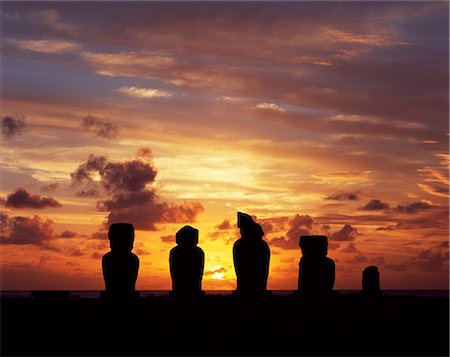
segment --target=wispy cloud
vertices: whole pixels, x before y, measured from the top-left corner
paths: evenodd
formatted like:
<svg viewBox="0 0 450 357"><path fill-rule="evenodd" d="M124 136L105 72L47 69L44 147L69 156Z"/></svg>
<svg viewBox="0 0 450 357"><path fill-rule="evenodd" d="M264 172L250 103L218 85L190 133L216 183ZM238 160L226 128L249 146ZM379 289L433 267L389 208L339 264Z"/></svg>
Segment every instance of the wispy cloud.
<svg viewBox="0 0 450 357"><path fill-rule="evenodd" d="M173 93L166 91L153 88L140 88L132 86L130 87L122 87L117 90L120 93L128 96L145 99L154 98L159 98L170 97L174 95Z"/></svg>
<svg viewBox="0 0 450 357"><path fill-rule="evenodd" d="M36 52L48 53L52 53L56 54L74 52L79 50L83 47L81 45L75 42L64 40L25 40L9 39L8 42L13 44L19 48Z"/></svg>
<svg viewBox="0 0 450 357"><path fill-rule="evenodd" d="M283 112L285 112L285 109L282 107L274 103L269 103L263 102L265 103L260 103L256 104L255 108L262 109L266 109L278 111Z"/></svg>

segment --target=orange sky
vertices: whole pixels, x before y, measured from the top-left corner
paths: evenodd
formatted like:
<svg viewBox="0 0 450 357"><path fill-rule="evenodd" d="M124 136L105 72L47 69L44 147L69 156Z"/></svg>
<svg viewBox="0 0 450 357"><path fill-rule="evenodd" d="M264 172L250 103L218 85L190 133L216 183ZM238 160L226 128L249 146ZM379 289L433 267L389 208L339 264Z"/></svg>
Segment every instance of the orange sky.
<svg viewBox="0 0 450 357"><path fill-rule="evenodd" d="M102 289L101 256L109 250L104 231L109 222L128 221L136 226L135 252L141 260L138 289L170 289L168 257L176 230L189 223L200 230L200 245L206 254L203 289L235 289L232 244L240 236L236 227L236 211L250 213L263 226L271 251L269 289L296 289L299 257L298 239L301 234L326 234L329 238L329 256L336 261L336 289L359 289L363 267L379 265L383 289L448 289L448 2L368 2L206 3L40 3L2 2L1 120L2 130L0 173L1 222L1 289Z"/></svg>

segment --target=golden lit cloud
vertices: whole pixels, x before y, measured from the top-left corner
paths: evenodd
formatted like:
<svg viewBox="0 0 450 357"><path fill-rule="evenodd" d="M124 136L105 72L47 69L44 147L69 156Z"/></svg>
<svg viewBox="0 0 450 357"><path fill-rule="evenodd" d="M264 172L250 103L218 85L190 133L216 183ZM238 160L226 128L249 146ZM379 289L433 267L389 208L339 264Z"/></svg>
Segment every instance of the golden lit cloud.
<svg viewBox="0 0 450 357"><path fill-rule="evenodd" d="M285 109L278 105L274 103L259 103L257 104L256 104L255 108L260 109L266 109L278 111L283 112L285 111Z"/></svg>
<svg viewBox="0 0 450 357"><path fill-rule="evenodd" d="M54 53L58 54L61 53L65 53L77 51L82 47L80 44L74 42L62 40L18 40L10 39L7 41L13 44L20 48L36 52L49 53Z"/></svg>
<svg viewBox="0 0 450 357"><path fill-rule="evenodd" d="M125 95L138 98L152 98L169 97L173 96L173 93L167 91L155 89L153 88L141 88L130 86L132 87L122 87L118 89L118 93L119 92Z"/></svg>
<svg viewBox="0 0 450 357"><path fill-rule="evenodd" d="M355 44L367 45L372 46L386 46L403 45L407 45L410 43L403 40L399 40L389 37L378 34L358 34L343 30L335 28L328 27L324 27L324 29L328 34L332 40L346 43Z"/></svg>

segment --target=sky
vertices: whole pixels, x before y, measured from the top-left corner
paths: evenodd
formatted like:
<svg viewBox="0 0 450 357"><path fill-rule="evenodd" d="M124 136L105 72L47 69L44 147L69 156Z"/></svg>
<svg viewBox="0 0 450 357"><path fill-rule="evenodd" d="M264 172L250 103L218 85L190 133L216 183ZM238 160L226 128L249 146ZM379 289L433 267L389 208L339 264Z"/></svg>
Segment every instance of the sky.
<svg viewBox="0 0 450 357"><path fill-rule="evenodd" d="M136 230L134 253L140 257L138 290L167 290L171 288L168 259L176 232L186 224L199 229L199 245L205 252L204 290L235 289L236 283L231 250L240 233L236 227L238 210L250 214L262 226L271 251L268 289L297 289L300 235L328 235L328 256L336 261L336 289L361 289L361 272L367 265L379 266L382 289L448 289L449 241L449 120L449 2L166 2L1 2L1 87L0 240L1 290L57 289L103 290L101 257L110 250L106 231L111 222L131 222Z"/></svg>

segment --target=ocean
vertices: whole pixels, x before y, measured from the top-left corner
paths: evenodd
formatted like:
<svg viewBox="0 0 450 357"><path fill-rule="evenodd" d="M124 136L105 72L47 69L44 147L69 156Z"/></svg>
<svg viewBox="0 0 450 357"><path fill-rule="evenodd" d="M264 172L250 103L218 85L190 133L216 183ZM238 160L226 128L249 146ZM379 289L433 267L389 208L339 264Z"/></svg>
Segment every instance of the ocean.
<svg viewBox="0 0 450 357"><path fill-rule="evenodd" d="M442 297L449 298L449 290L382 290L382 296L402 296L425 297ZM100 294L100 290L82 291L75 291L71 291L71 297L75 298L92 299L97 299ZM0 291L0 297L11 298L32 298L31 291ZM143 298L150 296L156 297L169 295L169 290L144 290L140 292L140 296ZM227 295L232 293L232 290L207 290L204 292L208 295ZM288 296L293 294L294 290L272 290L273 294L277 296ZM361 290L338 290L341 295L359 294Z"/></svg>

